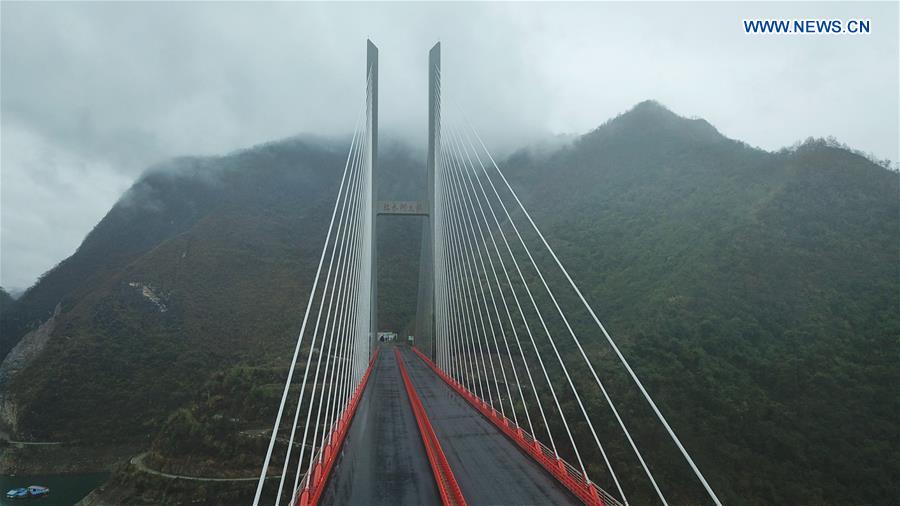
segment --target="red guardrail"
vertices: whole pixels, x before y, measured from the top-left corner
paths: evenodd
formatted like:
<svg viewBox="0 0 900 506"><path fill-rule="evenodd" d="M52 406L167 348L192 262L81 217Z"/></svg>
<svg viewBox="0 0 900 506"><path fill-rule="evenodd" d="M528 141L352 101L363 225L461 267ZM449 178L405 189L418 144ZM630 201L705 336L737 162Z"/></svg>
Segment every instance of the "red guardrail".
<svg viewBox="0 0 900 506"><path fill-rule="evenodd" d="M405 385L409 400L419 428L430 464L441 496L442 504L446 506L456 505L465 506L466 502L451 469L421 402L410 379L399 350L395 347L395 356Z"/></svg>
<svg viewBox="0 0 900 506"><path fill-rule="evenodd" d="M486 418L501 430L507 437L513 441L583 502L590 506L613 506L621 503L589 480L586 476L567 462L555 456L552 451L523 429L494 409L477 396L444 372L417 348L413 348L414 352L442 379Z"/></svg>
<svg viewBox="0 0 900 506"><path fill-rule="evenodd" d="M301 506L313 506L317 505L325 488L331 471L366 386L380 349L376 349L365 372L354 392L348 405L337 422L333 431L328 439L329 443L318 451L314 458L319 459L312 472L307 474L304 478L294 504Z"/></svg>

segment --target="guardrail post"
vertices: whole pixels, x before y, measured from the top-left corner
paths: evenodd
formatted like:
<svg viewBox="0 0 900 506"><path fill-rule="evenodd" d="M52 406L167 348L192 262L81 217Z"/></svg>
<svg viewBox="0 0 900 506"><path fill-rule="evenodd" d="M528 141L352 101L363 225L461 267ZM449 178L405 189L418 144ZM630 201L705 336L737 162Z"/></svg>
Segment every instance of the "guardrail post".
<svg viewBox="0 0 900 506"><path fill-rule="evenodd" d="M309 504L310 495L309 488L305 487L301 493L300 498L298 502L298 506L308 506Z"/></svg>
<svg viewBox="0 0 900 506"><path fill-rule="evenodd" d="M597 491L597 488L588 480L587 482L591 495L595 502L599 506L604 506L604 502Z"/></svg>

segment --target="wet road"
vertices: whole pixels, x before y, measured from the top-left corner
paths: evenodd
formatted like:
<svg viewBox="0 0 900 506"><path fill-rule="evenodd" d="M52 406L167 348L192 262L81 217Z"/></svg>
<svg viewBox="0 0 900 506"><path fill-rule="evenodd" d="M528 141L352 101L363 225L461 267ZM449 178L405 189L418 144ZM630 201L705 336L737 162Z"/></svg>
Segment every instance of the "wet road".
<svg viewBox="0 0 900 506"><path fill-rule="evenodd" d="M581 504L581 502L496 428L444 382L417 356L407 348L402 347L403 355L410 377L423 404L467 503L471 505L516 504L548 505Z"/></svg>
<svg viewBox="0 0 900 506"><path fill-rule="evenodd" d="M340 455L321 499L322 504L381 505L440 505L440 499L435 482L393 353L393 346L385 346L380 353L368 386L361 401ZM423 404L447 459L466 500L471 505L515 504L519 505L582 504L550 475L442 381L421 359L404 346L400 346L410 377Z"/></svg>
<svg viewBox="0 0 900 506"><path fill-rule="evenodd" d="M381 350L343 446L321 500L321 504L348 505L440 505L440 499L433 475L391 346L386 346Z"/></svg>

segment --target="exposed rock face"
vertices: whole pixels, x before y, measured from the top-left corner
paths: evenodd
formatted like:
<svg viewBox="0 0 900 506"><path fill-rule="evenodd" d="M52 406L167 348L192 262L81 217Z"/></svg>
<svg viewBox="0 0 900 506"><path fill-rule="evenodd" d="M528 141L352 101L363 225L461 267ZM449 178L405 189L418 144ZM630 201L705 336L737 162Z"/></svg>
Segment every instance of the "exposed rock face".
<svg viewBox="0 0 900 506"><path fill-rule="evenodd" d="M160 312L166 312L168 309L162 299L154 290L151 286L136 282L130 282L129 286L140 290L142 295L148 300L155 305Z"/></svg>
<svg viewBox="0 0 900 506"><path fill-rule="evenodd" d="M18 418L17 413L18 409L15 400L8 393L7 386L12 378L38 357L46 346L55 328L57 318L62 307L58 304L55 309L53 315L36 329L26 334L5 358L0 366L0 426L8 430L12 435L16 435Z"/></svg>

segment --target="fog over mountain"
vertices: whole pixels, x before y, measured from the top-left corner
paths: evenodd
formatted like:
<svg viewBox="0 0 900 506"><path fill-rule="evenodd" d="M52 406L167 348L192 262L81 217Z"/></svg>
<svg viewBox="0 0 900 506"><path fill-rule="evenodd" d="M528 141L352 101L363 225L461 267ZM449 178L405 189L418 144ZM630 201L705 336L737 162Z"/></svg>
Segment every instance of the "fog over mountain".
<svg viewBox="0 0 900 506"><path fill-rule="evenodd" d="M568 142L516 151L498 162L683 440L726 504L894 504L900 471L892 442L896 433L896 346L900 328L896 258L900 217L900 177L860 155L824 141L812 141L774 154L726 137L706 120L682 118L655 101L645 101ZM155 470L245 477L257 471L267 440L255 436L274 416L287 368L346 155L344 143L303 136L267 143L221 156L177 158L148 169L97 224L77 250L17 301L0 298L0 428L22 439L65 441L64 451L78 456L124 444L123 462L143 452ZM604 346L588 316L573 314L571 321L615 397L673 504L700 504L703 495L671 445L659 434L656 420ZM379 233L379 328L410 330L415 310L419 223L412 220L386 221ZM122 464L89 504L248 504L255 484L161 483ZM404 143L386 141L381 145L382 199L415 198L423 186L422 152ZM616 426L611 424L597 428L635 505L656 500ZM9 450L5 469L47 464L26 451ZM583 453L591 475L603 477L602 458L593 447ZM604 412L603 400L598 396L586 399L588 411ZM572 428L577 440L592 438L583 425ZM561 354L577 354L572 342L559 341Z"/></svg>
<svg viewBox="0 0 900 506"><path fill-rule="evenodd" d="M774 151L810 136L833 136L859 150L896 161L898 136L897 111L897 4L659 4L651 10L627 4L473 4L415 3L388 4L102 3L2 3L2 179L0 285L19 290L74 251L83 238L145 167L178 155L216 155L246 146L307 132L330 137L349 135L360 102L365 37L371 37L381 48L381 130L414 146L425 145L425 52L437 40L443 41L445 94L464 110L498 152L506 152L554 134L578 134L652 96L678 112L705 117L728 136ZM872 18L872 33L862 36L750 36L742 32L742 18Z"/></svg>

